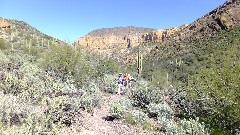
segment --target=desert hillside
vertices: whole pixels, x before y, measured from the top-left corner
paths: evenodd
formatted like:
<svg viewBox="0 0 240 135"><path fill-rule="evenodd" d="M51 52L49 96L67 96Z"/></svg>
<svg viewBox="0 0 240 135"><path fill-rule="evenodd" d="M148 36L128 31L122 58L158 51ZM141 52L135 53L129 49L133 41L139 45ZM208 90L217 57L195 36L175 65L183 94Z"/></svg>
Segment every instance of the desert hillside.
<svg viewBox="0 0 240 135"><path fill-rule="evenodd" d="M176 27L159 30L135 27L125 27L105 28L93 31L75 41L74 46L47 35L23 21L0 18L0 135L20 135L24 134L59 135L160 135L240 135L240 95L239 91L240 67L240 0L228 0L222 5L190 24L186 24Z"/></svg>

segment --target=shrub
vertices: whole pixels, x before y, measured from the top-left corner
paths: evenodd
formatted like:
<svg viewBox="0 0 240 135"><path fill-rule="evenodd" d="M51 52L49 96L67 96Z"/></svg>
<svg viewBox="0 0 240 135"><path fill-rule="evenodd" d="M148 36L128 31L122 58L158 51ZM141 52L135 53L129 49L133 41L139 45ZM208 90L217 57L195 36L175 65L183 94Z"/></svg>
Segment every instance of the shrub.
<svg viewBox="0 0 240 135"><path fill-rule="evenodd" d="M104 82L103 86L106 87L103 89L107 92L112 93L110 94L116 93L118 86L117 85L116 76L107 74L105 74L103 78L103 84Z"/></svg>
<svg viewBox="0 0 240 135"><path fill-rule="evenodd" d="M0 93L0 109L0 117L1 121L0 122L3 126L7 126L18 125L18 126L22 124L28 116L34 113L39 113L37 114L41 115L40 107L35 105L35 106L29 104L20 98L12 95L10 94L3 94L1 91Z"/></svg>
<svg viewBox="0 0 240 135"><path fill-rule="evenodd" d="M133 108L131 100L127 98L124 98L120 100L119 103L123 106L124 106L125 109L128 110Z"/></svg>
<svg viewBox="0 0 240 135"><path fill-rule="evenodd" d="M133 125L136 125L137 124L133 117L131 113L129 114L127 114L124 119L126 123Z"/></svg>
<svg viewBox="0 0 240 135"><path fill-rule="evenodd" d="M158 104L159 108L159 110L157 118L158 122L163 129L166 130L167 134L175 134L177 133L176 128L177 130L177 125L175 121L174 120L174 113L171 107L166 103L161 103L163 104Z"/></svg>
<svg viewBox="0 0 240 135"><path fill-rule="evenodd" d="M92 111L94 107L96 107L100 105L101 100L101 96L102 96L98 87L97 88L97 84L92 82L89 82L89 83L85 85L81 90L80 88L80 95L77 100L80 100L77 102L80 102L81 107L83 107L87 109L88 111Z"/></svg>
<svg viewBox="0 0 240 135"><path fill-rule="evenodd" d="M202 124L197 120L199 119L193 120L195 119L188 119L190 120L183 119L182 121L181 119L179 123L178 134L185 134L200 135L207 135L208 133L204 125L204 123Z"/></svg>
<svg viewBox="0 0 240 135"><path fill-rule="evenodd" d="M131 113L132 116L134 121L137 123L142 123L146 121L148 117L147 116L144 112L137 110L133 110Z"/></svg>
<svg viewBox="0 0 240 135"><path fill-rule="evenodd" d="M66 80L68 76L72 76L75 81L75 83L78 88L82 87L84 83L91 79L91 80L95 78L93 77L95 70L94 65L89 61L85 61L83 56L81 56L79 52L70 46L65 45L61 46L57 46L53 45L48 51L45 56L44 60L42 64L43 69L48 71L49 73L53 72L55 74L52 74L54 78L63 80L64 81Z"/></svg>
<svg viewBox="0 0 240 135"><path fill-rule="evenodd" d="M115 103L111 104L110 108L110 112L113 117L118 118L123 118L125 111L125 107L119 103Z"/></svg>
<svg viewBox="0 0 240 135"><path fill-rule="evenodd" d="M198 120L191 119L187 120L185 119L181 120L178 122L174 121L173 117L171 118L170 118L164 114L165 115L159 115L158 117L158 121L161 126L163 131L165 131L167 135L183 135L187 134L200 135L207 135L209 134L207 130L204 125L205 124L201 124Z"/></svg>
<svg viewBox="0 0 240 135"><path fill-rule="evenodd" d="M130 90L127 95L128 95L129 99L131 99L134 106L139 106L145 108L148 104L153 103L157 103L161 102L162 99L161 90L157 88L152 87L146 84L137 84L137 86L132 88L131 90L130 88Z"/></svg>
<svg viewBox="0 0 240 135"><path fill-rule="evenodd" d="M0 66L2 66L7 65L10 61L8 57L6 56L2 50L0 50L0 58L1 56L0 62Z"/></svg>
<svg viewBox="0 0 240 135"><path fill-rule="evenodd" d="M2 39L0 39L0 49L3 50L11 48L10 47L10 45L6 45L8 44Z"/></svg>
<svg viewBox="0 0 240 135"><path fill-rule="evenodd" d="M96 73L98 77L101 77L105 75L106 74L114 74L118 72L119 70L119 64L112 59L103 58L99 58L98 65L97 63L97 67L96 70L97 68L97 73Z"/></svg>
<svg viewBox="0 0 240 135"><path fill-rule="evenodd" d="M151 104L147 105L147 110L151 118L152 117L157 117L157 115L158 115L160 111L162 106L160 105L162 104L150 103Z"/></svg>

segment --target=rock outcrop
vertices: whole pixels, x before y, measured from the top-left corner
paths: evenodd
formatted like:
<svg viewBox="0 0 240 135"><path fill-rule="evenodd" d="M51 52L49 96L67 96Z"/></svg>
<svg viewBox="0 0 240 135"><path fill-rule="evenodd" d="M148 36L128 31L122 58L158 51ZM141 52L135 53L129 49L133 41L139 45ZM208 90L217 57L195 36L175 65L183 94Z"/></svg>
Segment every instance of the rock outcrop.
<svg viewBox="0 0 240 135"><path fill-rule="evenodd" d="M189 25L187 24L185 24L179 27L175 27L167 29L163 29L157 30L147 33L143 35L142 35L141 39L142 37L142 41L147 42L149 42L160 43L164 42L167 38L171 37L177 32L183 29Z"/></svg>
<svg viewBox="0 0 240 135"><path fill-rule="evenodd" d="M3 19L1 19L0 22L0 28L11 28L11 23Z"/></svg>
<svg viewBox="0 0 240 135"><path fill-rule="evenodd" d="M129 48L132 48L138 45L139 42L143 42L140 40L142 40L141 36L144 34L154 30L156 29L145 28L135 27L130 26L132 27L119 27L111 28L107 29L107 28L96 30L91 32L85 36L80 38L75 41L75 45L76 45L80 48L84 48L96 53L104 54L109 56L115 51L121 52Z"/></svg>

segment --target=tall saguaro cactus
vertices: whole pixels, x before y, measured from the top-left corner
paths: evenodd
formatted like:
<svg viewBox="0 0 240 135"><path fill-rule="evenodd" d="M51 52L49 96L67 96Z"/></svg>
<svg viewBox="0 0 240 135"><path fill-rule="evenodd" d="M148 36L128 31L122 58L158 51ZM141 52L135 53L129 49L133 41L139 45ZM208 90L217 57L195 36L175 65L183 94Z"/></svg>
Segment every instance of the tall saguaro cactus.
<svg viewBox="0 0 240 135"><path fill-rule="evenodd" d="M14 35L12 31L10 36L11 40L10 38L11 42L13 41L13 37Z"/></svg>
<svg viewBox="0 0 240 135"><path fill-rule="evenodd" d="M10 37L12 52L14 50L13 43L13 35L14 37L13 32L11 32L11 37Z"/></svg>
<svg viewBox="0 0 240 135"><path fill-rule="evenodd" d="M50 47L50 43L48 39L47 44L49 50Z"/></svg>
<svg viewBox="0 0 240 135"><path fill-rule="evenodd" d="M28 47L29 51L29 55L31 52L32 40L30 39Z"/></svg>
<svg viewBox="0 0 240 135"><path fill-rule="evenodd" d="M41 43L42 47L44 43L42 42L44 42L43 39L42 37Z"/></svg>
<svg viewBox="0 0 240 135"><path fill-rule="evenodd" d="M39 48L39 37L37 35L36 38L37 45Z"/></svg>
<svg viewBox="0 0 240 135"><path fill-rule="evenodd" d="M28 45L28 41L29 40L25 39L25 46L27 49Z"/></svg>
<svg viewBox="0 0 240 135"><path fill-rule="evenodd" d="M142 61L143 57L139 46L138 52L137 61L137 67L138 77L140 80L142 68Z"/></svg>

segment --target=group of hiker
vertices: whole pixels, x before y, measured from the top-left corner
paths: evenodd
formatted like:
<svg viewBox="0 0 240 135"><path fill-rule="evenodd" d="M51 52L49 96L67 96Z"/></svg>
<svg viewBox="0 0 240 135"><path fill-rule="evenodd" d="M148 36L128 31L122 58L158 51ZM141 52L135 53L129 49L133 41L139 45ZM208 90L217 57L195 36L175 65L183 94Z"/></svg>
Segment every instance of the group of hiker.
<svg viewBox="0 0 240 135"><path fill-rule="evenodd" d="M118 92L117 93L118 95L121 94L122 91L126 88L130 88L132 86L132 82L136 80L131 76L131 75L126 73L126 74L119 73L118 78Z"/></svg>

